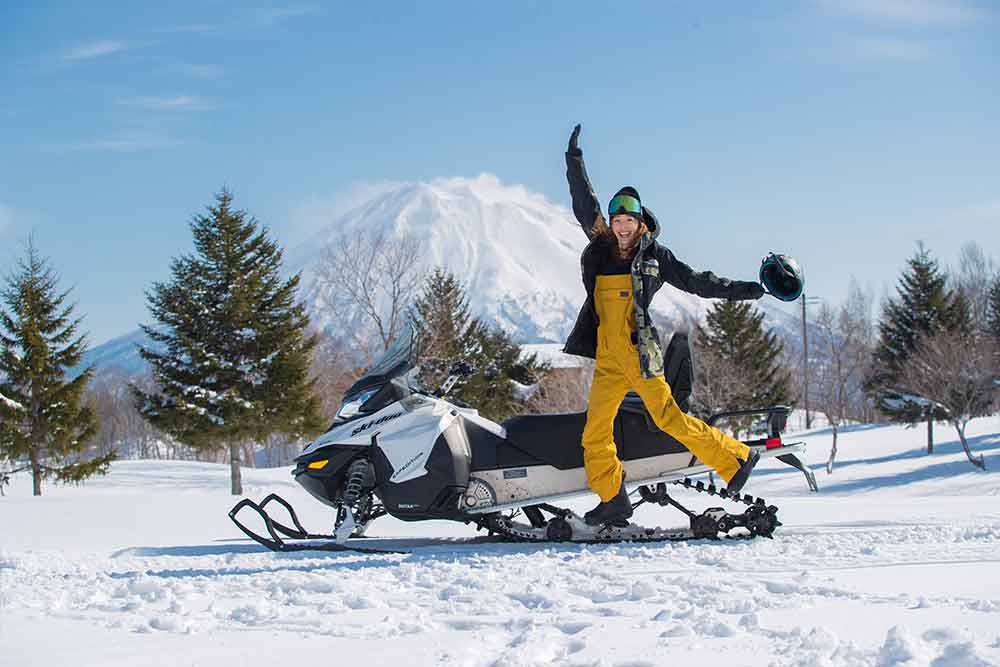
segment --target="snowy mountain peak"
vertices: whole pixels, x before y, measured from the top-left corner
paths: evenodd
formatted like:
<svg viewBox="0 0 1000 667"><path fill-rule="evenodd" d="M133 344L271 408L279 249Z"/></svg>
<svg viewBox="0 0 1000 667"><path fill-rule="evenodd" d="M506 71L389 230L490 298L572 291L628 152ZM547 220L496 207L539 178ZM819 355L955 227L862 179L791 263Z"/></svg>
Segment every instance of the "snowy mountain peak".
<svg viewBox="0 0 1000 667"><path fill-rule="evenodd" d="M340 215L290 254L289 269L302 272L307 292L315 295L315 268L322 255L322 248L345 234L356 234L375 228L396 236L408 235L421 243L420 260L426 269L441 265L465 283L472 313L502 327L523 342L563 342L585 297L578 260L587 240L569 209L521 186L505 184L494 174L482 174L475 178L440 178L429 182L405 183L387 189ZM700 318L709 302L666 286L653 307L661 320L677 326ZM317 307L312 310L316 323L332 324Z"/></svg>
<svg viewBox="0 0 1000 667"><path fill-rule="evenodd" d="M302 271L307 292L315 289L316 263L322 259L322 248L342 236L379 228L396 237L405 235L417 240L421 247L419 260L426 270L441 265L465 283L473 313L501 326L523 341L559 341L565 336L585 295L579 276L579 256L587 241L569 210L519 186L504 185L495 175L485 174L475 178L443 178L424 183L407 183L386 191L342 214L310 238L290 255L289 269ZM314 313L322 323L323 313Z"/></svg>

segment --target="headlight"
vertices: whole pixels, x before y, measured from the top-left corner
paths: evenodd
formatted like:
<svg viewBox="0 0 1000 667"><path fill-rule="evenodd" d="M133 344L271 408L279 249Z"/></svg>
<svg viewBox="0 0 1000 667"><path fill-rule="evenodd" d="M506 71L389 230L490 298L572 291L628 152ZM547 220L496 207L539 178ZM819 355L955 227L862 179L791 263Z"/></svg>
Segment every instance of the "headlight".
<svg viewBox="0 0 1000 667"><path fill-rule="evenodd" d="M379 388L377 387L372 389L361 392L345 399L338 411L336 417L343 420L349 419L356 415L365 402L378 392Z"/></svg>

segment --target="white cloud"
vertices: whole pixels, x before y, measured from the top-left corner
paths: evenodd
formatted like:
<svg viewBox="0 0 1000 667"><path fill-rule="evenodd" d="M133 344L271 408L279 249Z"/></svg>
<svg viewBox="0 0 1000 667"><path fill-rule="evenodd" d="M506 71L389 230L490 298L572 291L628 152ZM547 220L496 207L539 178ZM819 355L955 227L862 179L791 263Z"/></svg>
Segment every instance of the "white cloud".
<svg viewBox="0 0 1000 667"><path fill-rule="evenodd" d="M283 8L281 9L263 9L254 11L254 16L259 20L273 23L284 18L291 18L319 13L317 9L313 8Z"/></svg>
<svg viewBox="0 0 1000 667"><path fill-rule="evenodd" d="M226 71L223 67L217 65L205 64L177 64L169 67L170 71L182 75L200 78L218 78L223 76Z"/></svg>
<svg viewBox="0 0 1000 667"><path fill-rule="evenodd" d="M147 109L158 110L212 110L214 106L194 96L181 95L172 97L145 97L119 101L120 104Z"/></svg>
<svg viewBox="0 0 1000 667"><path fill-rule="evenodd" d="M177 146L184 142L161 138L148 138L113 138L92 140L65 145L61 148L76 151L121 152L133 152Z"/></svg>
<svg viewBox="0 0 1000 667"><path fill-rule="evenodd" d="M92 59L112 54L127 49L128 45L124 42L108 40L102 40L78 45L67 50L60 54L59 58L64 61L72 62Z"/></svg>
<svg viewBox="0 0 1000 667"><path fill-rule="evenodd" d="M208 33L228 31L241 31L251 29L257 30L273 28L281 20L321 13L318 9L310 7L300 8L279 8L275 9L263 8L249 9L234 16L226 23L195 23L178 25L163 29L163 32L172 33Z"/></svg>
<svg viewBox="0 0 1000 667"><path fill-rule="evenodd" d="M165 29L164 32L173 33L202 33L215 32L221 30L222 26L213 24L191 24L187 25L181 25Z"/></svg>
<svg viewBox="0 0 1000 667"><path fill-rule="evenodd" d="M866 60L890 60L904 62L920 62L928 60L935 54L929 42L921 40L892 37L864 37L851 40L848 46L852 56Z"/></svg>
<svg viewBox="0 0 1000 667"><path fill-rule="evenodd" d="M992 17L991 11L955 0L818 0L821 5L833 11L852 17L901 24L928 25L939 25L969 23Z"/></svg>

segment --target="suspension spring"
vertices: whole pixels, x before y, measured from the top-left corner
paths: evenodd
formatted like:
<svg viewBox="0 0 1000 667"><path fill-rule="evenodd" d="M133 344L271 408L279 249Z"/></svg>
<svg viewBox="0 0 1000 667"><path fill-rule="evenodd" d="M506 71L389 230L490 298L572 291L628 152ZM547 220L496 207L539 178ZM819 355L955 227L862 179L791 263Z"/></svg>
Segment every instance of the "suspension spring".
<svg viewBox="0 0 1000 667"><path fill-rule="evenodd" d="M369 462L365 459L358 459L352 463L348 469L346 476L345 490L342 496L342 503L348 506L353 507L361 496L364 489L365 483L369 476Z"/></svg>

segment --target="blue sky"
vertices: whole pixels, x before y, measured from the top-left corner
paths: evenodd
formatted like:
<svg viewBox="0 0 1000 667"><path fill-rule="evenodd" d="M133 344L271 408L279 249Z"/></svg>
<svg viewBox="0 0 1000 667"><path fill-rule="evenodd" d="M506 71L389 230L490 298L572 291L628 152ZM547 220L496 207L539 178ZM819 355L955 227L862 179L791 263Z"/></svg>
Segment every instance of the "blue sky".
<svg viewBox="0 0 1000 667"><path fill-rule="evenodd" d="M286 246L320 225L345 194L366 184L494 173L568 206L562 153L572 125L583 122L582 141L592 179L603 200L622 184L634 184L665 225L663 240L690 264L736 278L751 278L767 250L785 251L799 258L808 274L808 292L834 304L844 297L851 274L881 296L921 239L946 263L956 261L961 244L974 240L1000 260L1000 4L922 0L835 0L753 3L466 2L257 4L212 2L126 3L0 2L0 273L9 273L30 232L73 291L95 344L149 322L143 294L153 281L167 279L170 258L191 249L188 223L223 185Z"/></svg>

